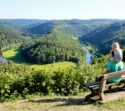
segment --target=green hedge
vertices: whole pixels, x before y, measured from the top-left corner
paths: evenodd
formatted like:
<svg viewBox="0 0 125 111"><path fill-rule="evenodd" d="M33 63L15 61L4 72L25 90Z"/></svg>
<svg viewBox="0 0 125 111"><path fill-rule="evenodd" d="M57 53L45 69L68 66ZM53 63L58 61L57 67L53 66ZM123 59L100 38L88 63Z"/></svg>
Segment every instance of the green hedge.
<svg viewBox="0 0 125 111"><path fill-rule="evenodd" d="M64 70L58 70L54 72L47 72L42 70L40 71L36 71L36 72L24 65L19 66L15 66L15 65L11 63L12 64L0 64L0 101L4 101L8 99L14 99L20 97L26 98L28 96L26 95L31 95L37 93L41 94L42 95L56 94L63 95L75 95L79 93L81 91L83 92L85 88L83 84L92 81L94 81L96 76L105 72L102 70L101 65L97 63L93 65L87 65L82 63L77 65L77 67L70 67Z"/></svg>

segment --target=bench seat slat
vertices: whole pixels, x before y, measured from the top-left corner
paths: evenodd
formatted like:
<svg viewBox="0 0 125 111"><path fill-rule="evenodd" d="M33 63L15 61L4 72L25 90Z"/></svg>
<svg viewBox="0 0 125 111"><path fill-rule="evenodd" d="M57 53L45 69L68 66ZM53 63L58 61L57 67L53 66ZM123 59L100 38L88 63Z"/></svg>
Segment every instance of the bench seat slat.
<svg viewBox="0 0 125 111"><path fill-rule="evenodd" d="M100 86L99 85L100 81L96 81L98 82L94 82L87 84L86 83L86 87L96 89ZM124 83L125 81L125 79L121 80L120 82L114 83L107 82L106 85L106 87L113 86L111 85L116 85L120 83Z"/></svg>
<svg viewBox="0 0 125 111"><path fill-rule="evenodd" d="M95 81L97 82L92 82L84 85L87 87L90 87L95 85L99 85L100 81Z"/></svg>

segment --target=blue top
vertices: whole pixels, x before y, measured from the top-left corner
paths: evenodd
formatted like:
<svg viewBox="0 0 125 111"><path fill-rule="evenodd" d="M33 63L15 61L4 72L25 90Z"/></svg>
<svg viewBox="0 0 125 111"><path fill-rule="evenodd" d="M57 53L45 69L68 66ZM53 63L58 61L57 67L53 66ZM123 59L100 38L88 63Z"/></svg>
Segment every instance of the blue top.
<svg viewBox="0 0 125 111"><path fill-rule="evenodd" d="M123 57L122 53L115 53L114 56L114 60L116 61L120 59L118 59L119 57L122 61Z"/></svg>

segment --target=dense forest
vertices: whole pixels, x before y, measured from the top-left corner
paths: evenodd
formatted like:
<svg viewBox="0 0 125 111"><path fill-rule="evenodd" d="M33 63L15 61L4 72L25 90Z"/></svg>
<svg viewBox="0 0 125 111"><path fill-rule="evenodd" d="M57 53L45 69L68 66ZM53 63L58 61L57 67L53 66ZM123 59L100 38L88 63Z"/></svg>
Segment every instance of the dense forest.
<svg viewBox="0 0 125 111"><path fill-rule="evenodd" d="M13 29L6 26L0 25L0 46L3 47L7 46L11 44L16 44L21 42L21 40L20 33Z"/></svg>
<svg viewBox="0 0 125 111"><path fill-rule="evenodd" d="M33 42L29 43L30 42L25 43L21 46L22 50L22 56L27 60L30 62L34 63L43 64L52 63L62 61L71 61L77 63L81 60L85 60L86 55L84 50L80 44L75 40L68 36L63 34L64 35L59 34L54 31L48 34L43 35L42 37L36 38L34 44Z"/></svg>

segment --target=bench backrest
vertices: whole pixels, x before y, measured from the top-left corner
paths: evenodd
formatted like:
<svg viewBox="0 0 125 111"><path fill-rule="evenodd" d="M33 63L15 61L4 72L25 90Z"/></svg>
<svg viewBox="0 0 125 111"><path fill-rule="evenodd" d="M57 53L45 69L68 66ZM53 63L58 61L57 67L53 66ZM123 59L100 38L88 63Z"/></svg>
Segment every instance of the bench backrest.
<svg viewBox="0 0 125 111"><path fill-rule="evenodd" d="M103 75L105 79L111 78L117 76L125 75L125 70L123 71L121 71L109 73Z"/></svg>

